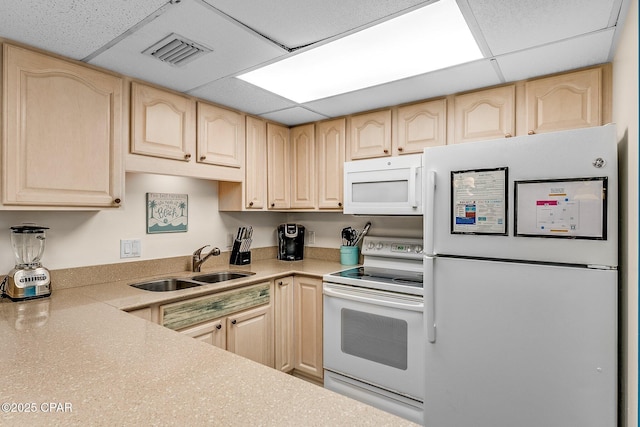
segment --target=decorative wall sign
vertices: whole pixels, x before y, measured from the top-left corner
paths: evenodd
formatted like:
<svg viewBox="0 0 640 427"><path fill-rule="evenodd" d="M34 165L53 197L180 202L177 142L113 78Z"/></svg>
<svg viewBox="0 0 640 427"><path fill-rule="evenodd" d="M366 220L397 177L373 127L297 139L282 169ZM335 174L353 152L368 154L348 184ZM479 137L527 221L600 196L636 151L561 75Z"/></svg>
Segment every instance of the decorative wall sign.
<svg viewBox="0 0 640 427"><path fill-rule="evenodd" d="M179 232L186 232L188 225L188 194L156 193L146 193L147 213L147 234Z"/></svg>

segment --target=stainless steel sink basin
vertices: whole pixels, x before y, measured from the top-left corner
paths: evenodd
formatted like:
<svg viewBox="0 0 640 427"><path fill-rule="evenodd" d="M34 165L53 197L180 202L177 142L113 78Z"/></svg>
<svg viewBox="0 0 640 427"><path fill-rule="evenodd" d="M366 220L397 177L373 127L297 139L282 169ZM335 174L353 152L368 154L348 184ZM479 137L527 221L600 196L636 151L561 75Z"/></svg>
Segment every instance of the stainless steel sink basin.
<svg viewBox="0 0 640 427"><path fill-rule="evenodd" d="M221 272L217 272L200 275L192 277L192 280L199 282L212 283L216 283L224 281L231 280L239 278L251 276L256 273L252 272L226 271Z"/></svg>
<svg viewBox="0 0 640 427"><path fill-rule="evenodd" d="M149 291L158 292L162 292L180 290L189 288L193 287L202 286L202 284L189 280L174 278L169 278L165 279L161 279L142 283L131 284L131 286L137 288Z"/></svg>

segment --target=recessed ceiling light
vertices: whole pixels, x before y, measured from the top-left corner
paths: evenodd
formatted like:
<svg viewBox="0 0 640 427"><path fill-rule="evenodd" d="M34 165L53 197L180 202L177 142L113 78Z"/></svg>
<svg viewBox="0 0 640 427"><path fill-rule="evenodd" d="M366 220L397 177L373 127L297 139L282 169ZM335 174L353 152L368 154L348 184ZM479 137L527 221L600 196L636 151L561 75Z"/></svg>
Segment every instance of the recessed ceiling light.
<svg viewBox="0 0 640 427"><path fill-rule="evenodd" d="M337 40L303 52L237 77L243 80L296 102L303 103L381 84L480 59L482 54L457 5L455 0L442 0Z"/></svg>

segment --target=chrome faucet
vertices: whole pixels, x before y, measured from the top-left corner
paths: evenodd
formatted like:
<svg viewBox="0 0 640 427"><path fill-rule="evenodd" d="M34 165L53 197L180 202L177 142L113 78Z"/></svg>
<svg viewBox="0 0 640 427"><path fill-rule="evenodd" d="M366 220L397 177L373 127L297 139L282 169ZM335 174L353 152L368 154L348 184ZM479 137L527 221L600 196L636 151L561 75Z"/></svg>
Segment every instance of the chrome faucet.
<svg viewBox="0 0 640 427"><path fill-rule="evenodd" d="M221 253L219 248L214 248L208 253L204 256L203 258L201 254L204 248L208 247L210 245L206 245L193 252L192 258L192 272L201 272L201 266L209 257L213 256L217 256Z"/></svg>

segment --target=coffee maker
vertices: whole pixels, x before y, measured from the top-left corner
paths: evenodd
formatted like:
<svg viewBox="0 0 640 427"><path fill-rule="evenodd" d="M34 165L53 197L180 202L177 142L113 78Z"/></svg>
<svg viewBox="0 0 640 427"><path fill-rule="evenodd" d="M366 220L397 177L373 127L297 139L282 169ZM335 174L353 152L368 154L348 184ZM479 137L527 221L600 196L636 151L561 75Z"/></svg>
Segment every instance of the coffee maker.
<svg viewBox="0 0 640 427"><path fill-rule="evenodd" d="M45 241L45 231L49 228L28 223L11 227L11 243L15 257L16 264L3 281L4 288L3 295L14 301L18 301L49 296L51 292L50 272L39 263L44 251Z"/></svg>
<svg viewBox="0 0 640 427"><path fill-rule="evenodd" d="M297 224L280 224L277 229L278 241L278 254L277 259L280 260L294 261L303 259L305 226Z"/></svg>

